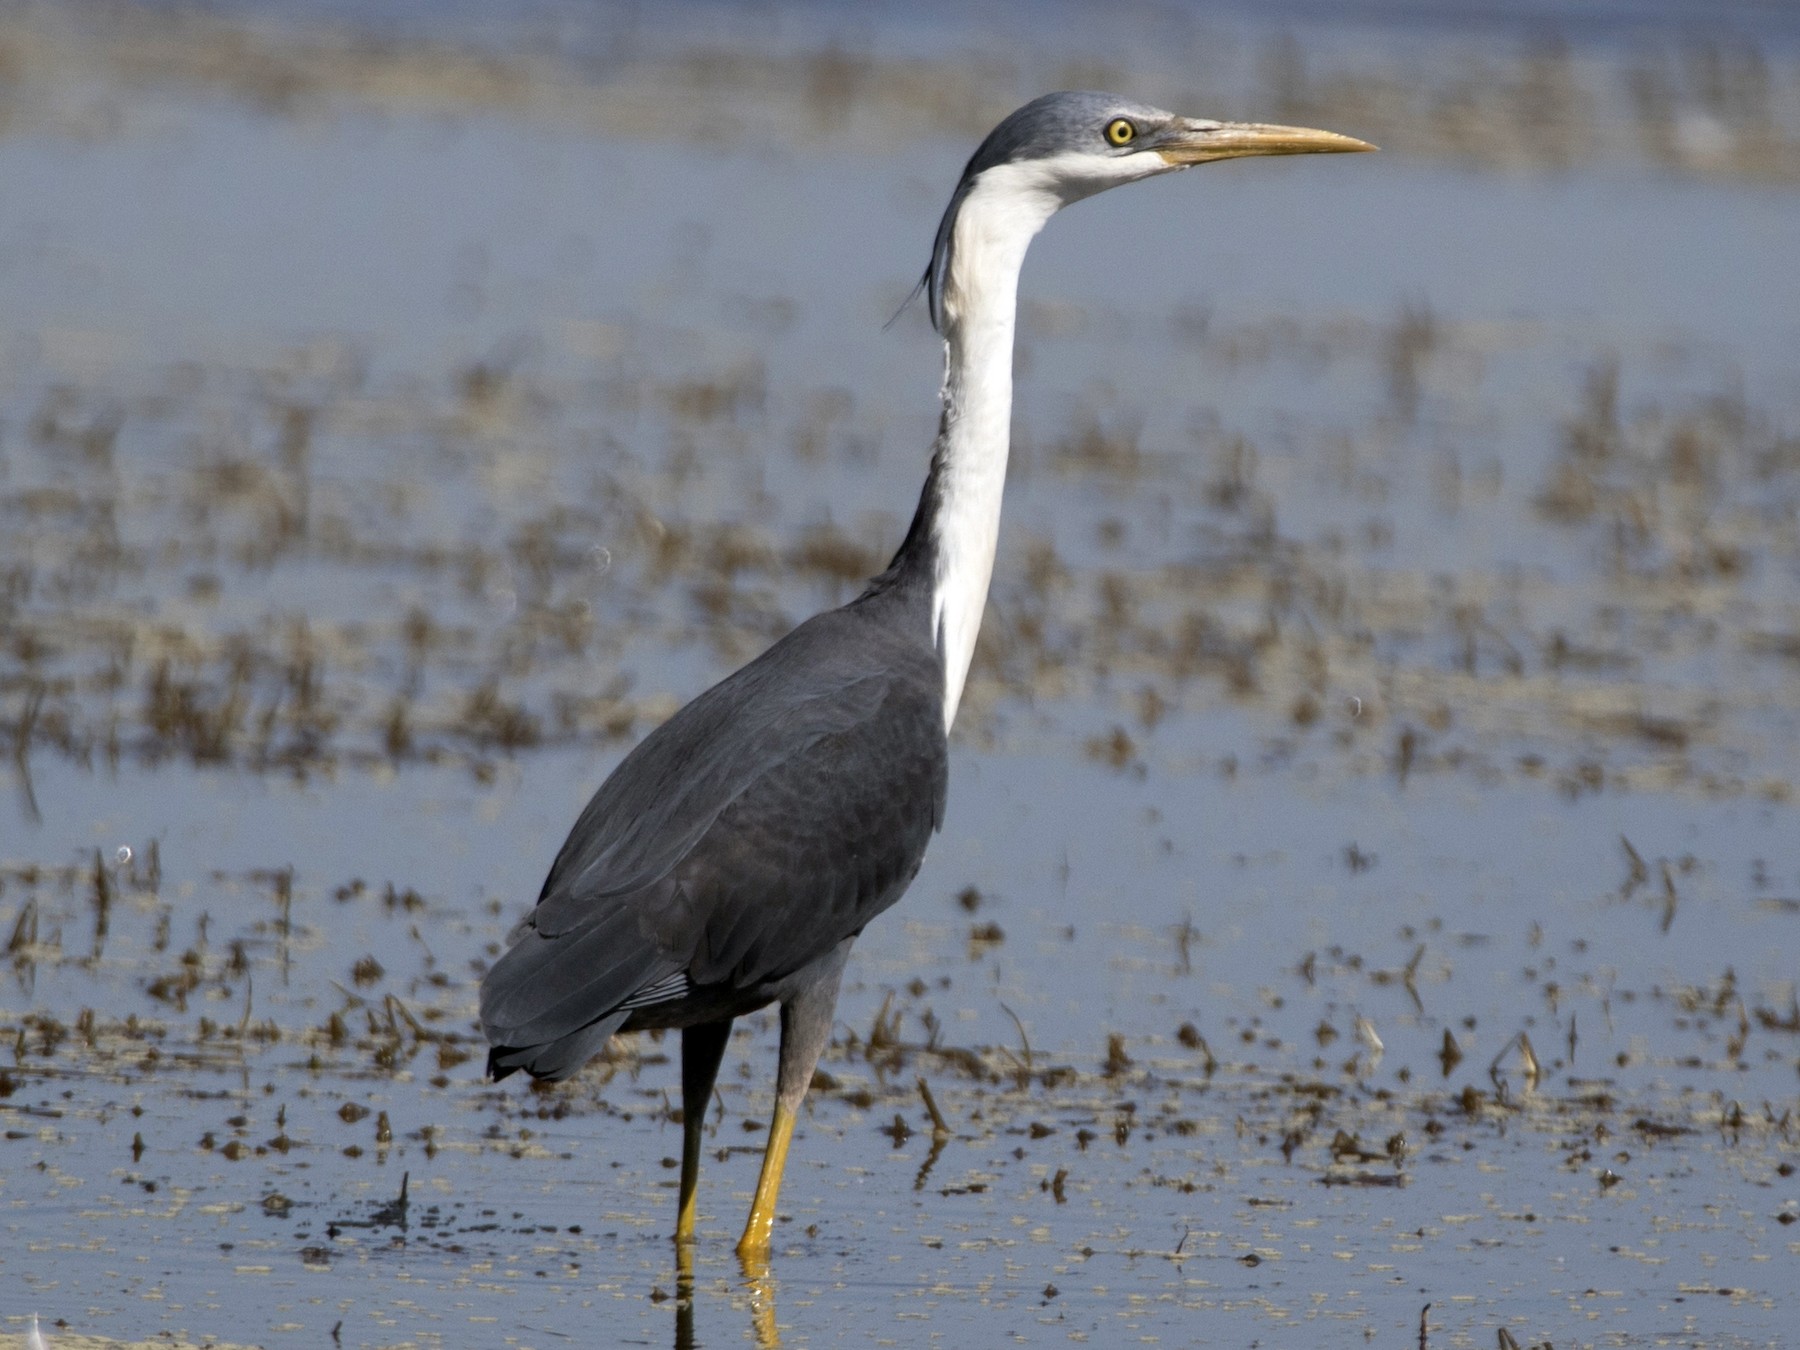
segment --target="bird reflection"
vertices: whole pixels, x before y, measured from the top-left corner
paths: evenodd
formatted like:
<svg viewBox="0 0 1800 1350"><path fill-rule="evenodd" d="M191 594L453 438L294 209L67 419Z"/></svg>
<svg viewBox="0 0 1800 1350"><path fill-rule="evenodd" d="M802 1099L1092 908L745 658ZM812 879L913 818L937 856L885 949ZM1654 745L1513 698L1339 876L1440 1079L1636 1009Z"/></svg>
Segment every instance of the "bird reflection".
<svg viewBox="0 0 1800 1350"><path fill-rule="evenodd" d="M769 1350L780 1345L780 1337L776 1319L775 1284L766 1258L752 1255L740 1258L743 1286L749 1298L752 1332L759 1350Z"/></svg>
<svg viewBox="0 0 1800 1350"><path fill-rule="evenodd" d="M738 1258L739 1278L729 1302L733 1305L748 1304L752 1339L759 1350L777 1350L781 1343L776 1317L775 1283L768 1260L764 1256L745 1255ZM694 1274L693 1243L679 1243L676 1247L677 1264L676 1275L675 1350L699 1350L702 1344L696 1333L696 1305L699 1298Z"/></svg>

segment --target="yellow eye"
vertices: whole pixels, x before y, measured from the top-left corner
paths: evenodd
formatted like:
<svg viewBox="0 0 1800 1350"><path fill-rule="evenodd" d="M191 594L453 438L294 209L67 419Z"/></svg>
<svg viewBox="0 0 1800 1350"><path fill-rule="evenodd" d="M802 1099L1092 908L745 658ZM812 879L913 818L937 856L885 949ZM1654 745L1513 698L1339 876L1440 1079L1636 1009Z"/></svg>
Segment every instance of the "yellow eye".
<svg viewBox="0 0 1800 1350"><path fill-rule="evenodd" d="M1137 128L1130 120L1123 118L1116 118L1107 125L1104 134L1109 143L1116 147L1122 147L1131 143L1137 135Z"/></svg>

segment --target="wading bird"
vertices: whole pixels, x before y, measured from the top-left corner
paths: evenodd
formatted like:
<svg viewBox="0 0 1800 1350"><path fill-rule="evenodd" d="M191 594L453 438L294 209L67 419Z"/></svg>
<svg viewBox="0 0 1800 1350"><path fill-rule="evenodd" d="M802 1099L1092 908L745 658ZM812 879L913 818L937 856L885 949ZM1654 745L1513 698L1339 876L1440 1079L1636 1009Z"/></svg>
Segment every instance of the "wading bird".
<svg viewBox="0 0 1800 1350"><path fill-rule="evenodd" d="M1102 93L1065 91L1040 97L1002 120L971 157L944 213L921 287L946 352L941 425L915 516L891 563L852 603L811 618L746 666L695 698L634 748L594 794L555 860L535 908L481 984L480 1014L495 1079L520 1069L553 1080L572 1075L618 1031L681 1027L684 1132L676 1242L692 1240L703 1120L734 1017L779 1002L781 1031L776 1105L755 1197L739 1253L766 1254L796 1115L829 1035L841 976L854 939L909 886L946 809L948 737L970 665L994 560L1009 443L1017 282L1029 242L1059 208L1112 187L1232 157L1372 150L1365 142L1326 131L1184 118Z"/></svg>

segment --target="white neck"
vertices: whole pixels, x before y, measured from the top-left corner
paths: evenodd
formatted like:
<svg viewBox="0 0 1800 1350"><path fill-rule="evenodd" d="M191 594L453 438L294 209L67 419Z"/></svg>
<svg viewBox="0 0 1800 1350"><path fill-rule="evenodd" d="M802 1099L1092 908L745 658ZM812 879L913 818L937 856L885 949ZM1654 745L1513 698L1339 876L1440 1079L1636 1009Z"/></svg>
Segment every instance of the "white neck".
<svg viewBox="0 0 1800 1350"><path fill-rule="evenodd" d="M945 663L945 729L953 723L974 650L994 562L1010 437L1013 353L1018 279L1029 242L1068 197L1029 165L1007 165L986 171L965 196L954 223L953 246L942 306L946 351L943 427L935 453L939 498L933 528L937 562L933 606L933 630Z"/></svg>

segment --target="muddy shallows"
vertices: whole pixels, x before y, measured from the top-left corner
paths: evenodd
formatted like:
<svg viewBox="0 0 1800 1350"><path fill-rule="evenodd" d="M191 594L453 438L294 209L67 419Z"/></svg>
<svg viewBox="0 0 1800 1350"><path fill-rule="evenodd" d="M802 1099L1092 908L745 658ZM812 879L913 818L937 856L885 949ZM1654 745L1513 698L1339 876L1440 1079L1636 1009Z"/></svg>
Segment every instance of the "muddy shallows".
<svg viewBox="0 0 1800 1350"><path fill-rule="evenodd" d="M853 24L798 5L627 19L548 4L493 19L395 3L365 19L335 8L26 7L0 16L0 976L0 1345L84 1345L1037 1344L1771 1347L1789 1342L1800 1255L1800 356L1800 38L1774 18L1670 7L1600 22L1553 3L1526 30L1418 12L1264 19L1233 11L873 12ZM682 1270L669 1241L681 1139L678 1042L638 1037L556 1089L484 1083L475 991L586 796L630 745L697 691L883 565L909 519L935 426L940 349L908 295L972 136L1035 91L1087 84L1203 112L1336 127L1383 144L1352 176L1297 163L1083 204L1033 251L1020 321L1014 460L993 596L953 745L950 820L907 899L860 939L793 1155L769 1266L745 1271L731 1255L772 1105L774 1018L740 1021L707 1119L698 1249Z"/></svg>

